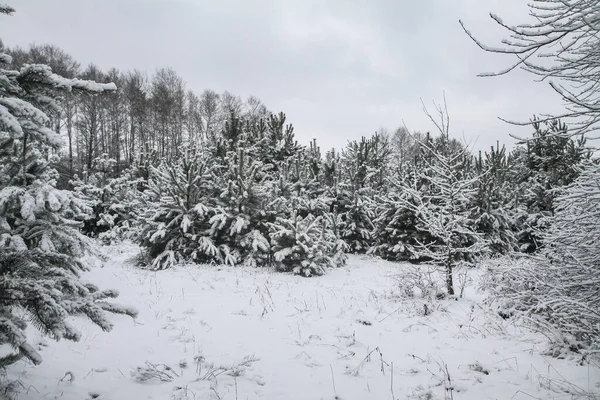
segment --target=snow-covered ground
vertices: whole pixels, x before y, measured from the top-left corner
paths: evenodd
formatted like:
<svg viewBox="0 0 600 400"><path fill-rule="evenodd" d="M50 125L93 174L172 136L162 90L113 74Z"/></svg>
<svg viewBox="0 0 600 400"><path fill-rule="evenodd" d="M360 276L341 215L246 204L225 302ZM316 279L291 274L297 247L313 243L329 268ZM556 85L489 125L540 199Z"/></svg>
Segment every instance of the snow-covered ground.
<svg viewBox="0 0 600 400"><path fill-rule="evenodd" d="M559 360L540 355L545 346L545 338L501 319L482 305L482 296L469 286L462 300L445 300L427 304L423 300L406 298L398 288L397 275L409 265L388 263L367 257L350 257L347 267L332 271L324 277L307 278L277 273L265 269L189 266L158 272L138 270L127 262L138 250L133 246L110 247L111 260L102 268L96 268L84 277L104 288L116 288L122 292L118 302L137 306L140 312L137 321L124 316L112 316L116 326L111 333L104 333L87 321L76 320L83 333L81 342L54 342L30 331L45 360L39 367L20 362L9 369L9 378L21 380L26 385L17 398L21 400L54 399L76 400L195 399L251 400L374 399L554 399L595 398L585 394L600 392L600 375L598 366L577 365L576 359ZM155 373L146 374L144 368L156 368ZM144 379L156 375L163 379Z"/></svg>

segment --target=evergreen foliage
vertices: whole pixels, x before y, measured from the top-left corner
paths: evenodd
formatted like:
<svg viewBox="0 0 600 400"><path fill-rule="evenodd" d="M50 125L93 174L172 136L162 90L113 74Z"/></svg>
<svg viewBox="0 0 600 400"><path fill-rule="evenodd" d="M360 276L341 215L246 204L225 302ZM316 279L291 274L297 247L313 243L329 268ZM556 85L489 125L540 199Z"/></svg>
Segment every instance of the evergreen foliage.
<svg viewBox="0 0 600 400"><path fill-rule="evenodd" d="M48 66L33 63L18 70L0 69L0 314L0 344L8 344L16 351L0 360L0 366L4 367L24 356L35 364L41 363L41 357L27 341L25 332L27 318L32 320L35 327L56 339L78 340L80 336L76 329L69 324L67 317L71 315L85 315L104 330L110 330L112 326L104 311L136 315L134 310L105 302L105 299L118 296L115 291L102 291L92 285L80 282L79 274L86 267L76 259L90 249L92 243L78 231L82 220L90 211L88 204L72 192L55 189L57 173L49 164L48 155L63 144L58 134L49 128L50 120L49 114L57 109L56 98L60 92L75 92L98 93L115 90L114 85L64 78L52 73ZM5 54L0 54L0 63L9 64L12 60Z"/></svg>
<svg viewBox="0 0 600 400"><path fill-rule="evenodd" d="M192 148L186 150L177 163L171 164L164 163L155 168L151 168L147 193L148 201L146 211L143 217L145 227L140 235L141 243L147 250L154 269L161 269L169 266L173 263L190 257L205 261L220 257L218 250L212 241L205 239L204 235L198 236L208 228L209 221L215 211L202 203L210 195L212 186L212 163L205 153Z"/></svg>
<svg viewBox="0 0 600 400"><path fill-rule="evenodd" d="M407 260L418 261L419 257L416 247L421 243L430 243L432 239L428 232L418 228L418 214L414 211L417 204L408 191L400 190L405 186L418 188L415 176L408 174L405 176L400 176L394 180L395 185L386 195L376 197L376 211L377 215L374 221L374 227L373 235L376 240L375 245L369 249L370 253L392 261L403 261ZM411 202L411 207L406 205Z"/></svg>
<svg viewBox="0 0 600 400"><path fill-rule="evenodd" d="M320 186L323 178L319 148L314 144L308 152L312 156L302 157L306 153L295 143L292 126L285 127L284 114L270 115L267 123L261 118L251 121L239 118L232 114L220 135L214 135L210 147L188 148L178 162L164 163L152 169L149 177L148 208L145 219L146 227L141 239L151 261L151 267L157 269L167 268L176 262L185 261L261 266L277 262L281 269L306 275L323 272L326 266L338 266L344 259L338 252L344 246L337 243L336 216L327 210L327 192ZM275 249L284 245L276 227L291 225L300 230L307 229L311 250L303 253L311 258L310 268L282 268L283 259L273 261ZM326 257L332 257L335 262L325 262ZM316 225L321 229L316 237Z"/></svg>
<svg viewBox="0 0 600 400"><path fill-rule="evenodd" d="M76 176L71 182L74 191L80 197L86 200L92 209L93 214L84 221L82 232L91 237L97 238L107 245L130 236L134 232L133 228L138 218L138 211L141 207L140 200L142 195L138 188L145 181L141 178L135 178L135 171L130 169L117 173L116 168L117 162L106 155L102 157L95 159L93 163L92 172L84 175L81 180Z"/></svg>
<svg viewBox="0 0 600 400"><path fill-rule="evenodd" d="M514 212L510 204L514 195L510 178L510 172L511 164L505 148L498 145L483 155L479 154L479 158L475 160L475 171L479 178L476 184L476 193L471 205L471 211L475 230L483 235L493 254L508 254L513 251L517 250L517 240L514 234Z"/></svg>
<svg viewBox="0 0 600 400"><path fill-rule="evenodd" d="M535 130L532 138L512 153L512 163L511 180L516 183L515 192L517 196L514 202L516 235L520 251L530 253L539 249L543 244L542 238L545 230L549 227L555 210L554 200L560 188L571 183L578 175L578 165L591 156L586 148L586 142L583 137L575 138L568 133L568 127L558 120L551 120L542 122L534 119L533 126Z"/></svg>
<svg viewBox="0 0 600 400"><path fill-rule="evenodd" d="M335 232L332 228L333 221L323 216L316 216L312 214L302 217L296 213L290 218L277 218L276 222L270 224L270 232L274 263L279 270L307 276L322 275L328 267L334 268L344 265L346 261L345 251L347 246L344 242L336 237Z"/></svg>

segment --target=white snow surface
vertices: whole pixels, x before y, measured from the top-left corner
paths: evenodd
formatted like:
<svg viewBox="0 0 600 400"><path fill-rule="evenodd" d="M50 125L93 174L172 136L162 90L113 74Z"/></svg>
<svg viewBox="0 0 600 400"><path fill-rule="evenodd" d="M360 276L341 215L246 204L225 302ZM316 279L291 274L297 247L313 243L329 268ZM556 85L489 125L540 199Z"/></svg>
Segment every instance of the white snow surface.
<svg viewBox="0 0 600 400"><path fill-rule="evenodd" d="M423 315L425 300L406 297L399 291L397 277L408 264L390 263L364 256L350 256L348 265L321 277L307 278L247 267L181 266L170 270L154 272L135 268L129 261L140 249L127 244L106 249L111 258L102 268L95 268L84 277L104 288L114 288L120 291L119 303L135 306L140 312L136 321L120 315L110 316L115 326L111 333L105 333L87 321L75 318L72 323L83 332L80 342L55 342L30 329L29 334L44 359L40 367L21 362L9 367L8 378L22 380L26 389L21 388L18 399L108 400L271 399L293 400L432 399L480 400L491 399L570 399L600 392L600 373L597 365L578 365L576 358L560 360L541 355L547 344L543 336L501 319L483 305L484 296L469 286L462 300L443 300L428 304L432 314ZM145 368L151 366L168 380L153 379Z"/></svg>

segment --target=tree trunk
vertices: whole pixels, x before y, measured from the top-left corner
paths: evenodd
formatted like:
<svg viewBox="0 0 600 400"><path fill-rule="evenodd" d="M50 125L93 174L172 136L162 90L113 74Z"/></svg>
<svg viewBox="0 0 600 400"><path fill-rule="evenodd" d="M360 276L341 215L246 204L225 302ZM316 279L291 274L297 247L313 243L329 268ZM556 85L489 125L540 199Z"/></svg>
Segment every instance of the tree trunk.
<svg viewBox="0 0 600 400"><path fill-rule="evenodd" d="M27 175L26 171L27 161L27 148L28 136L25 132L23 139L22 156L22 170L23 182L23 186L27 186Z"/></svg>
<svg viewBox="0 0 600 400"><path fill-rule="evenodd" d="M72 115L71 109L72 105L70 102L71 99L67 93L67 111L66 115L67 119L66 123L67 127L68 144L69 150L69 158L68 162L69 166L69 178L73 178L73 140L72 133L73 135L72 128Z"/></svg>
<svg viewBox="0 0 600 400"><path fill-rule="evenodd" d="M448 294L452 296L456 293L454 291L453 280L453 269L452 262L449 255L446 266L446 282Z"/></svg>

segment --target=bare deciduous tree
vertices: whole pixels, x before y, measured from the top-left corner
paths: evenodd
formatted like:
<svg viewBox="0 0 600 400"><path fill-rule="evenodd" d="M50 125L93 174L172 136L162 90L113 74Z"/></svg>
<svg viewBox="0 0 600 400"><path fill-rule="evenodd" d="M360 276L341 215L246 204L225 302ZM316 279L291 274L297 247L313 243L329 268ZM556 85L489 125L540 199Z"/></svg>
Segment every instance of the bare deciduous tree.
<svg viewBox="0 0 600 400"><path fill-rule="evenodd" d="M185 108L185 84L182 78L171 68L163 68L157 70L152 80L151 90L152 100L154 147L160 156L170 160L178 156L183 139Z"/></svg>
<svg viewBox="0 0 600 400"><path fill-rule="evenodd" d="M101 128L103 108L102 100L96 93L85 93L78 96L79 110L76 125L79 133L78 144L78 153L81 165L81 169L91 170L94 158L98 156L99 149L101 143L99 139ZM90 64L81 76L87 80L101 81L105 78L103 73L97 66Z"/></svg>
<svg viewBox="0 0 600 400"><path fill-rule="evenodd" d="M533 0L529 5L532 22L513 25L505 22L496 14L489 14L495 22L509 32L509 36L503 40L501 47L487 45L481 41L460 22L464 30L479 47L488 52L512 55L517 60L507 68L497 72L483 73L478 76L496 76L506 74L518 68L540 77L541 81L547 81L566 103L567 111L562 115L547 116L548 119L561 118L572 118L570 134L578 134L590 132L600 129L600 50L600 3L596 0ZM529 123L508 121L520 125L528 125Z"/></svg>
<svg viewBox="0 0 600 400"><path fill-rule="evenodd" d="M204 121L204 128L203 130L206 134L208 138L212 137L215 133L217 128L217 122L219 110L219 95L215 92L211 90L205 90L200 96L200 106L202 117Z"/></svg>
<svg viewBox="0 0 600 400"><path fill-rule="evenodd" d="M187 140L191 143L196 144L204 142L204 137L200 99L192 90L188 90L186 97L186 119L185 123L187 132Z"/></svg>
<svg viewBox="0 0 600 400"><path fill-rule="evenodd" d="M126 101L126 108L128 113L129 125L129 135L125 137L127 145L125 146L127 154L126 158L129 164L133 163L136 156L140 153L148 153L147 130L148 101L147 94L148 79L145 74L137 70L135 70L126 74L123 90Z"/></svg>
<svg viewBox="0 0 600 400"><path fill-rule="evenodd" d="M457 268L471 265L480 257L488 253L488 243L483 234L477 231L472 219L471 206L477 193L477 185L484 173L470 173L470 164L471 156L467 147L450 138L450 120L445 99L442 105L434 103L438 116L433 116L423 104L424 111L441 135L432 141L428 134L423 141L412 137L419 149L418 162L412 165L410 173L391 177L389 181L399 195L391 197L388 201L396 210L405 210L405 218L416 221L401 246L407 246L400 251L410 254L413 259L426 260L440 267L445 277L447 293L454 296L454 275Z"/></svg>

